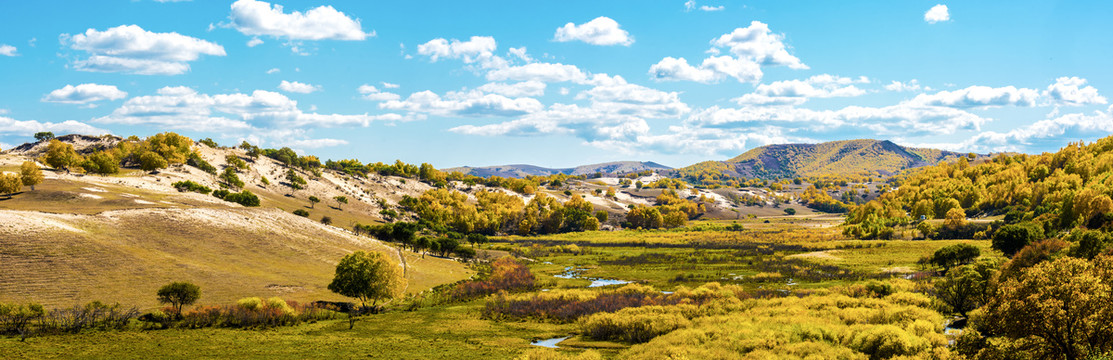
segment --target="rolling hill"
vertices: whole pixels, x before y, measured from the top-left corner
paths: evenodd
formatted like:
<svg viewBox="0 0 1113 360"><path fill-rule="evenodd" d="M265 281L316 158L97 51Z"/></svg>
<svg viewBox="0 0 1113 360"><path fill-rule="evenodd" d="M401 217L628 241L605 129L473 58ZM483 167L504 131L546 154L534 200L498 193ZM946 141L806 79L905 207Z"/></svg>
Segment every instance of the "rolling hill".
<svg viewBox="0 0 1113 360"><path fill-rule="evenodd" d="M676 170L674 174L680 177L703 173L719 173L730 177L745 178L776 179L832 175L861 175L874 174L886 176L908 169L932 165L944 160L965 155L961 153L932 149L904 147L887 140L858 139L811 144L788 144L768 145L752 149L734 158L724 161L707 161Z"/></svg>
<svg viewBox="0 0 1113 360"><path fill-rule="evenodd" d="M612 162L578 166L573 168L548 168L525 164L473 167L462 167L443 169L443 171L450 172L457 171L465 174L483 177L498 176L503 177L522 178L528 176L545 176L557 174L578 175L588 175L596 173L611 174L622 174L647 170L667 170L672 168L653 162L622 161Z"/></svg>

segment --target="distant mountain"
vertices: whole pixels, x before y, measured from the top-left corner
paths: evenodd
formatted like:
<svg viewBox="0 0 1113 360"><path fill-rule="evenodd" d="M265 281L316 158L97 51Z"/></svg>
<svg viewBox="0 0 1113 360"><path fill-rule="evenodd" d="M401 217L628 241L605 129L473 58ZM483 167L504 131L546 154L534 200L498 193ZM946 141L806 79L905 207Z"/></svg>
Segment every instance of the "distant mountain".
<svg viewBox="0 0 1113 360"><path fill-rule="evenodd" d="M886 140L861 139L828 142L815 144L781 144L758 147L726 161L710 161L698 163L675 171L676 176L697 178L702 174L719 174L735 177L773 179L827 175L850 175L871 174L890 175L906 169L932 165L940 161L965 155L966 154L935 149L905 147Z"/></svg>
<svg viewBox="0 0 1113 360"><path fill-rule="evenodd" d="M462 167L441 169L446 172L452 172L456 171L466 174L483 177L498 176L502 177L521 178L528 176L546 176L560 173L571 175L589 175L597 172L607 174L621 174L646 170L668 170L672 168L653 162L619 161L588 165L584 165L573 168L548 168L523 164L477 167Z"/></svg>

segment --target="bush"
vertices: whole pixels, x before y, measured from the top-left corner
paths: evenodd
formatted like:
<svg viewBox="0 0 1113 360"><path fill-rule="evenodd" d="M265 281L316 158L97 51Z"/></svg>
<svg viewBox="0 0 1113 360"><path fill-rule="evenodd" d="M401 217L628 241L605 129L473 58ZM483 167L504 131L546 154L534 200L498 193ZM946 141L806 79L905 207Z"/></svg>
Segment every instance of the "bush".
<svg viewBox="0 0 1113 360"><path fill-rule="evenodd" d="M172 186L180 192L189 191L196 192L204 194L209 194L212 190L212 189L189 180L179 181L172 184Z"/></svg>
<svg viewBox="0 0 1113 360"><path fill-rule="evenodd" d="M260 202L259 198L248 190L244 190L238 193L230 192L227 190L221 189L213 192L214 197L216 197L226 201L238 203L247 207L255 207L260 206Z"/></svg>
<svg viewBox="0 0 1113 360"><path fill-rule="evenodd" d="M309 216L309 212L303 209L298 209L293 211L293 214L303 217L307 217Z"/></svg>
<svg viewBox="0 0 1113 360"><path fill-rule="evenodd" d="M229 167L224 169L224 172L220 175L220 179L225 183L236 188L241 188L245 185L243 181L239 179L238 175L233 167Z"/></svg>
<svg viewBox="0 0 1113 360"><path fill-rule="evenodd" d="M194 152L195 153L191 153L186 163L188 165L197 168L213 175L217 175L217 169L209 163L204 160L198 153Z"/></svg>
<svg viewBox="0 0 1113 360"><path fill-rule="evenodd" d="M666 307L658 306L645 306L623 309L613 313L596 313L580 320L580 326L584 334L595 340L614 341L620 341L630 343L640 343L648 341L655 337L671 332L677 329L690 326L691 322L679 313L666 311Z"/></svg>

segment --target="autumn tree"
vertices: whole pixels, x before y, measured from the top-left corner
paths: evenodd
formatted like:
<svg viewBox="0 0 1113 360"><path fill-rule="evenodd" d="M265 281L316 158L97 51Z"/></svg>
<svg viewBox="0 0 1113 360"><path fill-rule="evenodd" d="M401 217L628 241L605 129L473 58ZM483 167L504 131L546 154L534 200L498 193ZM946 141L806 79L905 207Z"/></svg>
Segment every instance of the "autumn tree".
<svg viewBox="0 0 1113 360"><path fill-rule="evenodd" d="M23 185L20 176L14 174L0 173L0 193L6 194L8 199L12 198L12 194L20 191Z"/></svg>
<svg viewBox="0 0 1113 360"><path fill-rule="evenodd" d="M167 167L168 165L167 160L160 155L152 151L145 151L139 156L140 168L143 170L148 172Z"/></svg>
<svg viewBox="0 0 1113 360"><path fill-rule="evenodd" d="M22 185L30 187L33 192L34 190L34 186L43 182L44 178L44 175L39 167L33 161L25 161L21 166L21 170L20 177Z"/></svg>
<svg viewBox="0 0 1113 360"><path fill-rule="evenodd" d="M182 308L195 302L200 298L201 294L200 286L187 282L173 282L160 288L157 293L159 303L169 304L174 308L176 317L181 319Z"/></svg>
<svg viewBox="0 0 1113 360"><path fill-rule="evenodd" d="M1113 298L1113 257L1100 256L1092 261L1070 257L1063 257L1038 264L1026 270L1020 276L1006 280L1001 284L996 296L984 308L985 314L976 319L981 325L983 333L1011 340L1015 346L1033 352L1039 358L1064 358L1070 360L1083 359L1107 353L1113 349Z"/></svg>
<svg viewBox="0 0 1113 360"><path fill-rule="evenodd" d="M334 279L328 286L329 290L344 296L357 298L365 308L368 301L374 306L381 300L390 299L400 296L406 287L406 280L403 276L401 268L379 252L357 251L342 258L336 268Z"/></svg>
<svg viewBox="0 0 1113 360"><path fill-rule="evenodd" d="M73 148L72 144L64 143L55 139L51 139L43 160L48 165L57 170L65 169L69 174L71 166L77 165L80 161L80 157Z"/></svg>

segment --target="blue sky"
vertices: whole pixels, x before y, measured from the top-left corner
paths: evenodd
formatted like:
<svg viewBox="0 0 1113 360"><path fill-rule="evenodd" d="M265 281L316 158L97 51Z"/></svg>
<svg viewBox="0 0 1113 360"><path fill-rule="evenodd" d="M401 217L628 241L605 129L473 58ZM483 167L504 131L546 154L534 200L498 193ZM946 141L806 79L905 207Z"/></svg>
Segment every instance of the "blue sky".
<svg viewBox="0 0 1113 360"><path fill-rule="evenodd" d="M1113 134L1113 111L1106 93L1112 86L1113 4L1101 1L922 2L652 1L469 2L287 1L106 1L3 2L0 10L0 148L27 142L35 131L148 135L168 130L232 145L245 139L268 148L286 146L325 158L434 163L437 167L523 163L558 167L618 160L650 160L673 166L728 158L760 145L862 138L890 139L901 144L967 151L1052 151L1072 141L1089 141Z"/></svg>

